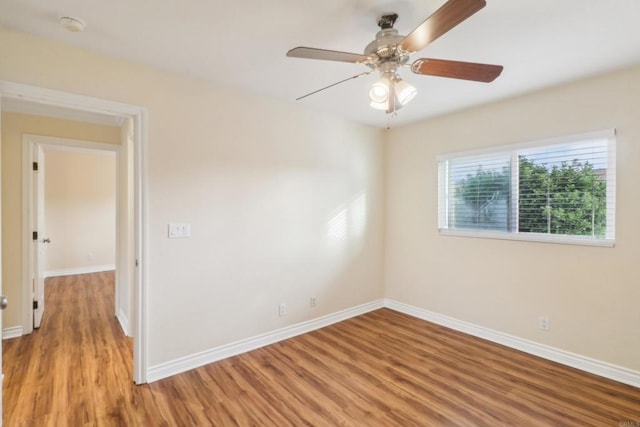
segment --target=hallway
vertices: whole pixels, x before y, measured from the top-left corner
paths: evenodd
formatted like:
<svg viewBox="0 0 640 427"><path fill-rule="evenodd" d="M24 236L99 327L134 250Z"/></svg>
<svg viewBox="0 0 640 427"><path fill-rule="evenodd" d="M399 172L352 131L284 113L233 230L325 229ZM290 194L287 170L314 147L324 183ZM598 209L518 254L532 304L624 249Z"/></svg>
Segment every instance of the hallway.
<svg viewBox="0 0 640 427"><path fill-rule="evenodd" d="M9 426L20 425L82 425L106 418L118 418L126 412L127 403L132 403L132 339L125 337L114 315L114 271L48 278L46 285L46 311L40 328L29 335L4 341L4 423Z"/></svg>

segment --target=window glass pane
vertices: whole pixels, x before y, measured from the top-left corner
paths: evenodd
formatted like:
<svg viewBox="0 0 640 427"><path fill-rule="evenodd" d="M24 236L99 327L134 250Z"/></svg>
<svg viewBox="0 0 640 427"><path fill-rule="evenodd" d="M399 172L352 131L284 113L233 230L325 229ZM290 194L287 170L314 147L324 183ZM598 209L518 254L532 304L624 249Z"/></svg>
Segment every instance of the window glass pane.
<svg viewBox="0 0 640 427"><path fill-rule="evenodd" d="M448 166L448 222L449 228L476 229L510 231L510 183L511 172L509 155L498 155L489 157L475 157L450 160Z"/></svg>
<svg viewBox="0 0 640 427"><path fill-rule="evenodd" d="M559 145L518 152L518 195L518 232L557 234L605 238L607 218L607 140L597 140L577 144Z"/></svg>

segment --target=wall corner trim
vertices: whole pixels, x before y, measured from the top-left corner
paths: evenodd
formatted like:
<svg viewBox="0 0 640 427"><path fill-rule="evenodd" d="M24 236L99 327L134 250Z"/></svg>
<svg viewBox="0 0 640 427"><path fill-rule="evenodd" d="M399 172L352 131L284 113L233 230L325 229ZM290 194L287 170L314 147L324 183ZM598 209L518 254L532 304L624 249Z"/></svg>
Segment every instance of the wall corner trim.
<svg viewBox="0 0 640 427"><path fill-rule="evenodd" d="M500 332L416 307L390 299L385 299L384 306L390 309L458 331L512 348L549 360L584 371L640 388L640 372L583 356Z"/></svg>
<svg viewBox="0 0 640 427"><path fill-rule="evenodd" d="M152 382L193 369L230 357L234 356L290 338L328 326L335 323L379 309L384 307L384 300L380 299L337 312L289 326L266 333L190 355L149 367L147 374L147 381Z"/></svg>
<svg viewBox="0 0 640 427"><path fill-rule="evenodd" d="M117 315L118 316L116 316L125 335L129 337L131 336L129 324L129 320L127 316L124 311L120 309Z"/></svg>
<svg viewBox="0 0 640 427"><path fill-rule="evenodd" d="M23 334L23 327L21 326L15 326L13 327L3 328L2 333L2 338L3 340L21 337Z"/></svg>

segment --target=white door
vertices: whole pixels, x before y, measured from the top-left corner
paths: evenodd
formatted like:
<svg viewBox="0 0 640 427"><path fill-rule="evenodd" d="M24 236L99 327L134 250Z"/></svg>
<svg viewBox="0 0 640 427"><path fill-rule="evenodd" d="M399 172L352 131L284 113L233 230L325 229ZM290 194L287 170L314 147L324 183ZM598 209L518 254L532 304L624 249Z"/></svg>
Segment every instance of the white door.
<svg viewBox="0 0 640 427"><path fill-rule="evenodd" d="M34 208L33 213L33 218L34 224L33 230L37 230L37 238L33 240L34 247L34 268L33 291L33 328L39 328L42 318L45 306L44 289L44 272L45 246L49 241L45 234L44 211L44 153L40 144L34 144L33 160L37 166L34 166L33 193L34 198L33 203Z"/></svg>

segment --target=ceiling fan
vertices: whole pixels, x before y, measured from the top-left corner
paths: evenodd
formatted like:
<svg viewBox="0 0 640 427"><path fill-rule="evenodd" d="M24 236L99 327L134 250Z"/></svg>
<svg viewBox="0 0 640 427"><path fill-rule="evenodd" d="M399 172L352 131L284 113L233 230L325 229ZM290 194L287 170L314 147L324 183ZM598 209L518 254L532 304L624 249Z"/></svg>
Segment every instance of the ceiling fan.
<svg viewBox="0 0 640 427"><path fill-rule="evenodd" d="M287 52L288 57L337 61L367 65L369 70L314 91L296 99L296 101L350 80L379 71L380 77L369 89L370 106L395 116L397 111L413 99L417 93L415 87L400 78L397 72L400 67L409 67L415 74L437 76L489 83L496 79L503 70L503 66L427 58L421 58L409 63L410 55L422 49L432 42L486 6L486 0L449 0L416 28L406 36L398 35L398 31L392 27L399 16L395 13L387 13L380 16L377 21L380 30L373 41L367 45L362 54L305 47L297 47Z"/></svg>

